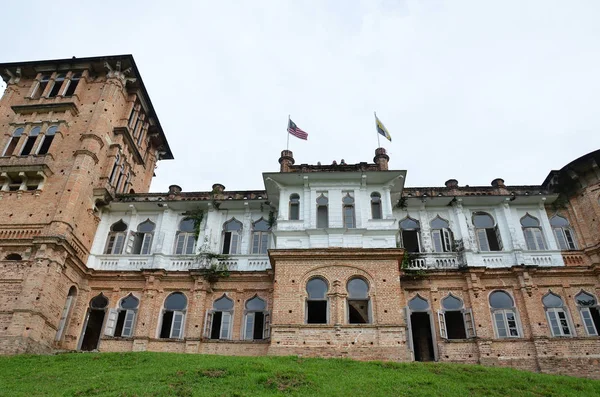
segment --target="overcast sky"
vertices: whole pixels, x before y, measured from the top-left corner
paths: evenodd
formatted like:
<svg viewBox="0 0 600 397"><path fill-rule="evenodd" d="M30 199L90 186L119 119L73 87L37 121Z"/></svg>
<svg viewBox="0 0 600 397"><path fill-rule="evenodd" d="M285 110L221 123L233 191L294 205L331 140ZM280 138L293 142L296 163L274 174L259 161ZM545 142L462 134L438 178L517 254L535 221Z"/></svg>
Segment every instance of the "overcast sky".
<svg viewBox="0 0 600 397"><path fill-rule="evenodd" d="M222 183L230 190L263 189L261 172L278 171L280 151L286 148L287 115L310 135L307 142L290 137L296 163L372 162L377 142L373 116L374 109L391 133L394 142L380 141L390 154L390 168L408 170L406 186L441 186L449 178L459 179L459 185L488 185L495 177L503 177L507 184L540 184L549 172L600 146L600 1L363 0L317 1L174 1L168 2L134 1L77 2L56 0L52 2L30 1L25 12L20 2L5 3L2 10L2 62L133 53L176 160L159 162L151 191L166 191L169 184L179 184L185 191L210 190L212 183Z"/></svg>

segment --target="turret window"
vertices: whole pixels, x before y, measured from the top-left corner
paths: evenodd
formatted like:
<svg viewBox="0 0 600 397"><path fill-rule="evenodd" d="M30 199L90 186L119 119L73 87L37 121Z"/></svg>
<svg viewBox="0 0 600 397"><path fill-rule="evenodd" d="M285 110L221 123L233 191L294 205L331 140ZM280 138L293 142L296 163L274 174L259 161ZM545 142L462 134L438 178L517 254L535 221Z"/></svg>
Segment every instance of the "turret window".
<svg viewBox="0 0 600 397"><path fill-rule="evenodd" d="M540 225L540 223L538 219L528 214L527 214L520 220L522 227L528 251L529 250L546 250L546 246L542 231Z"/></svg>
<svg viewBox="0 0 600 397"><path fill-rule="evenodd" d="M30 131L24 146L23 147L20 154L22 156L26 156L30 154L40 133L41 127L37 126Z"/></svg>
<svg viewBox="0 0 600 397"><path fill-rule="evenodd" d="M42 75L36 87L32 93L31 98L35 99L40 98L43 94L50 80L50 76L48 75Z"/></svg>
<svg viewBox="0 0 600 397"><path fill-rule="evenodd" d="M43 136L42 141L38 149L38 153L36 154L43 155L47 154L53 141L58 128L57 126L50 126L46 131Z"/></svg>
<svg viewBox="0 0 600 397"><path fill-rule="evenodd" d="M53 86L48 95L48 98L52 98L57 96L59 94L64 81L65 81L65 75L63 74L59 74L55 77Z"/></svg>
<svg viewBox="0 0 600 397"><path fill-rule="evenodd" d="M117 153L115 157L115 159L109 178L109 182L112 183L114 179L117 172L120 160L120 155Z"/></svg>
<svg viewBox="0 0 600 397"><path fill-rule="evenodd" d="M380 193L376 192L373 192L370 197L371 197L371 215L372 219L382 219L382 208L381 197Z"/></svg>
<svg viewBox="0 0 600 397"><path fill-rule="evenodd" d="M289 212L289 219L292 220L299 220L300 218L300 196L297 194L292 194L290 195Z"/></svg>
<svg viewBox="0 0 600 397"><path fill-rule="evenodd" d="M11 156L16 148L24 131L24 127L19 127L13 132L12 136L7 145L4 151L3 156Z"/></svg>
<svg viewBox="0 0 600 397"><path fill-rule="evenodd" d="M567 219L559 215L555 215L550 219L550 223L559 249L564 250L576 250L577 246L574 234Z"/></svg>
<svg viewBox="0 0 600 397"><path fill-rule="evenodd" d="M81 78L81 74L79 73L73 73L68 83L67 89L65 90L64 95L65 97L69 97L73 95L74 95L75 92Z"/></svg>
<svg viewBox="0 0 600 397"><path fill-rule="evenodd" d="M500 251L503 249L499 230L492 216L484 212L475 212L473 215L473 224L475 227L475 231L480 251Z"/></svg>

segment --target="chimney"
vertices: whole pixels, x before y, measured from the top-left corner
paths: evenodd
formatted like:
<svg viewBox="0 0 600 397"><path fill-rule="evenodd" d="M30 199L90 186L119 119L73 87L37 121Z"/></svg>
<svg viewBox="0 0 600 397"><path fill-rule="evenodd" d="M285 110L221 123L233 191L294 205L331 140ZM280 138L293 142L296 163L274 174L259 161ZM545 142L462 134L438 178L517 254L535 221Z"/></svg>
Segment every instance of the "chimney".
<svg viewBox="0 0 600 397"><path fill-rule="evenodd" d="M500 178L495 178L491 183L492 186L496 188L503 188L505 187L504 182L504 180Z"/></svg>
<svg viewBox="0 0 600 397"><path fill-rule="evenodd" d="M279 158L280 168L280 172L290 172L291 170L291 166L293 166L295 162L294 160L292 151L287 150L283 150L281 153L281 157Z"/></svg>
<svg viewBox="0 0 600 397"><path fill-rule="evenodd" d="M448 188L457 188L458 186L458 181L455 179L450 179L445 182L445 186Z"/></svg>
<svg viewBox="0 0 600 397"><path fill-rule="evenodd" d="M387 171L388 169L389 156L386 154L386 150L383 148L377 148L375 151L375 156L373 160L378 166L379 171Z"/></svg>

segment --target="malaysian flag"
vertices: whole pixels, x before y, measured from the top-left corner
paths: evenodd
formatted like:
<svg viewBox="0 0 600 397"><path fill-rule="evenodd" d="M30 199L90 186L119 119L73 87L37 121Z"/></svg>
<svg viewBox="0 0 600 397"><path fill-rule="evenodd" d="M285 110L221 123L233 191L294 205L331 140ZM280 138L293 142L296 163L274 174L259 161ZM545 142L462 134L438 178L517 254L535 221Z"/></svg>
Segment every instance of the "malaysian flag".
<svg viewBox="0 0 600 397"><path fill-rule="evenodd" d="M289 133L290 134L298 138L303 140L307 140L308 136L308 133L307 133L301 129L290 119L289 118L288 127L287 129Z"/></svg>

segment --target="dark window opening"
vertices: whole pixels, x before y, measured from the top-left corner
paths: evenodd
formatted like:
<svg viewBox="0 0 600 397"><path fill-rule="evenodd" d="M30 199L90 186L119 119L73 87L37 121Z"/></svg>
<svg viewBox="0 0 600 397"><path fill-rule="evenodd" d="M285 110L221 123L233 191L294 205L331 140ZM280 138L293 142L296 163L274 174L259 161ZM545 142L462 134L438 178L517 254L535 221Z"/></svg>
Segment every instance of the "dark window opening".
<svg viewBox="0 0 600 397"><path fill-rule="evenodd" d="M98 346L98 344L101 334L102 327L105 315L105 310L98 310L90 309L89 311L87 324L85 330L84 335L81 346L81 350L86 351L90 351L95 350Z"/></svg>
<svg viewBox="0 0 600 397"><path fill-rule="evenodd" d="M12 254L8 254L5 258L5 260L18 261L22 260L22 259L21 255L14 253L10 253Z"/></svg>
<svg viewBox="0 0 600 397"><path fill-rule="evenodd" d="M600 310L597 308L599 307L592 307L591 309L590 307L590 312L592 319L597 331L597 333L600 333Z"/></svg>
<svg viewBox="0 0 600 397"><path fill-rule="evenodd" d="M290 220L299 220L299 203L291 203L290 206Z"/></svg>
<svg viewBox="0 0 600 397"><path fill-rule="evenodd" d="M41 97L43 94L48 84L50 76L46 75L43 75L35 91L32 96L32 98L36 99Z"/></svg>
<svg viewBox="0 0 600 397"><path fill-rule="evenodd" d="M414 230L404 230L400 233L402 233L402 240L404 249L408 252L420 252L419 243L418 231Z"/></svg>
<svg viewBox="0 0 600 397"><path fill-rule="evenodd" d="M307 324L327 324L327 300L321 300L319 301L307 301Z"/></svg>
<svg viewBox="0 0 600 397"><path fill-rule="evenodd" d="M381 198L380 194L376 192L375 192L371 194L371 205L372 219L382 219L382 215Z"/></svg>
<svg viewBox="0 0 600 397"><path fill-rule="evenodd" d="M30 135L27 139L23 148L21 152L21 156L26 156L30 154L34 146L37 139L37 134L35 135Z"/></svg>
<svg viewBox="0 0 600 397"><path fill-rule="evenodd" d="M60 92L63 83L65 78L64 75L58 75L55 79L54 83L50 92L48 95L48 98L56 97Z"/></svg>
<svg viewBox="0 0 600 397"><path fill-rule="evenodd" d="M16 148L20 139L20 137L12 137L5 151L4 156L11 156Z"/></svg>
<svg viewBox="0 0 600 397"><path fill-rule="evenodd" d="M231 242L232 233L230 232L225 232L224 235L223 252L221 253L226 254L230 254Z"/></svg>
<svg viewBox="0 0 600 397"><path fill-rule="evenodd" d="M54 135L44 135L44 139L39 149L38 154L42 155L47 154L52 143L54 138Z"/></svg>
<svg viewBox="0 0 600 397"><path fill-rule="evenodd" d="M127 312L123 310L124 311L119 311L115 329L114 336L122 336L123 326L124 325Z"/></svg>
<svg viewBox="0 0 600 397"><path fill-rule="evenodd" d="M446 323L447 331L447 335L448 339L466 339L466 333L463 315L462 311L446 311L444 314Z"/></svg>
<svg viewBox="0 0 600 397"><path fill-rule="evenodd" d="M170 338L171 332L171 327L174 313L172 312L174 311L165 311L163 315L163 320L161 329L160 338Z"/></svg>
<svg viewBox="0 0 600 397"><path fill-rule="evenodd" d="M258 340L263 339L264 325L264 313L262 312L255 312L254 318L254 322L253 339Z"/></svg>
<svg viewBox="0 0 600 397"><path fill-rule="evenodd" d="M414 349L415 361L433 361L435 360L432 337L430 318L428 313L422 312L416 312L411 314L411 320L412 336Z"/></svg>
<svg viewBox="0 0 600 397"><path fill-rule="evenodd" d="M495 228L491 229L485 229L489 245L490 252L491 251L499 251L501 250L498 238L497 237L497 232Z"/></svg>
<svg viewBox="0 0 600 397"><path fill-rule="evenodd" d="M64 94L64 96L68 97L73 95L74 94L79 82L81 75L79 74L73 74L70 80L69 86L68 87Z"/></svg>
<svg viewBox="0 0 600 397"><path fill-rule="evenodd" d="M364 324L369 323L369 300L348 300L349 316L349 324Z"/></svg>
<svg viewBox="0 0 600 397"><path fill-rule="evenodd" d="M317 209L317 228L327 228L328 226L328 210L327 206L318 206Z"/></svg>
<svg viewBox="0 0 600 397"><path fill-rule="evenodd" d="M222 317L223 312L219 311L217 311L213 313L212 325L210 338L213 339L220 339L220 333L221 329Z"/></svg>

